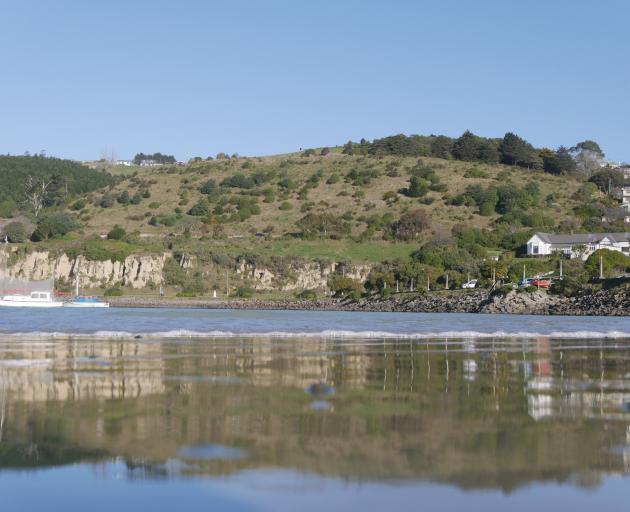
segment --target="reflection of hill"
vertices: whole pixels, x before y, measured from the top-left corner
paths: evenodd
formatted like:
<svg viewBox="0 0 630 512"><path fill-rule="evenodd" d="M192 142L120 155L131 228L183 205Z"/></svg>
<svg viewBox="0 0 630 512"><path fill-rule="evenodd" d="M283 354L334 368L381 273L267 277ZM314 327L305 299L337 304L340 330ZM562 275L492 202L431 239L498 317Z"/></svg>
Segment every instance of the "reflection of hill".
<svg viewBox="0 0 630 512"><path fill-rule="evenodd" d="M508 489L536 480L565 480L576 475L590 486L602 473L625 471L622 454L611 452L610 447L625 443L630 415L618 405L626 399L625 378L630 366L619 350L605 352L582 350L552 351L546 343L536 345L534 352L499 352L486 345L467 352L449 352L411 343L364 344L290 340L200 340L187 343L115 342L57 342L42 346L11 347L5 356L14 360L38 360L40 365L32 368L7 365L0 367L0 381L5 402L0 464L10 467L93 459L98 453L125 457L133 477L167 475L174 471L224 473L247 467L285 467L352 479L375 478L421 478L455 483L463 487L496 487ZM177 457L178 448L201 443L212 443L245 448L251 456L243 460L200 462L200 469L160 464ZM336 387L336 393L328 397L311 397L303 389L321 379ZM332 411L313 411L308 404L318 398L330 401ZM39 460L33 453L51 454Z"/></svg>

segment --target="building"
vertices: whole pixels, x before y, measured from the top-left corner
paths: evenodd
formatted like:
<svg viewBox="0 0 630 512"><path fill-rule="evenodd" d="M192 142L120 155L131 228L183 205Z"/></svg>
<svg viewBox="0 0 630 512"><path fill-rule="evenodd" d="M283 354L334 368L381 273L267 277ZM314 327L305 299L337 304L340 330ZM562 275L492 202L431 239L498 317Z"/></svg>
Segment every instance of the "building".
<svg viewBox="0 0 630 512"><path fill-rule="evenodd" d="M527 241L527 256L547 256L556 253L561 253L570 258L578 257L585 259L596 250L601 249L606 249L621 252L630 256L630 233L585 233L564 235L552 234L537 232Z"/></svg>

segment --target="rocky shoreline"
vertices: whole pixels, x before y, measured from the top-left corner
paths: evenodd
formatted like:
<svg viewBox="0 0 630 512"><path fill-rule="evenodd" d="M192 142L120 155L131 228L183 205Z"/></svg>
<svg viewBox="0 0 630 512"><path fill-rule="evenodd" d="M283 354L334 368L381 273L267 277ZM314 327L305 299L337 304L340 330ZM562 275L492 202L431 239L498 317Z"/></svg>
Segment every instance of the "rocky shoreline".
<svg viewBox="0 0 630 512"><path fill-rule="evenodd" d="M356 301L328 299L311 301L307 300L272 300L250 299L219 300L215 299L180 299L136 297L115 297L110 300L112 307L182 308L276 310L351 311L378 312L410 312L457 313L560 315L591 316L623 316L630 315L630 294L624 289L602 290L594 293L573 297L564 297L549 294L543 291L525 292L512 291L506 294L495 294L489 297L485 292L477 291L466 293L441 293L371 299L363 299Z"/></svg>

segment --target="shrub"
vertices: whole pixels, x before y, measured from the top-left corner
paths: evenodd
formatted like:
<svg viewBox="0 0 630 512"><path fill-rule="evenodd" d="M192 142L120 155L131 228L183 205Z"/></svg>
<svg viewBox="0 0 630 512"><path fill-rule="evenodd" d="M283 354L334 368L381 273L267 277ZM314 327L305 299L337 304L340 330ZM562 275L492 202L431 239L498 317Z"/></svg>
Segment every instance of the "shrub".
<svg viewBox="0 0 630 512"><path fill-rule="evenodd" d="M430 227L430 218L424 209L416 209L401 216L399 220L391 224L390 228L393 238L397 240L412 240L416 238L424 231Z"/></svg>
<svg viewBox="0 0 630 512"><path fill-rule="evenodd" d="M227 187L234 188L249 189L254 188L256 184L252 178L240 173L224 179L221 183L222 186Z"/></svg>
<svg viewBox="0 0 630 512"><path fill-rule="evenodd" d="M330 185L338 183L340 180L340 178L338 174L333 174L326 180L326 184Z"/></svg>
<svg viewBox="0 0 630 512"><path fill-rule="evenodd" d="M316 291L310 289L306 289L296 294L296 298L303 300L317 300L318 297Z"/></svg>
<svg viewBox="0 0 630 512"><path fill-rule="evenodd" d="M158 209L160 207L160 203L158 202L150 202L148 206L149 209Z"/></svg>
<svg viewBox="0 0 630 512"><path fill-rule="evenodd" d="M76 211L82 210L86 205L86 201L84 199L80 199L76 201L69 207L73 210Z"/></svg>
<svg viewBox="0 0 630 512"><path fill-rule="evenodd" d="M131 197L130 202L131 204L136 205L140 204L142 199L142 197L140 193L136 193Z"/></svg>
<svg viewBox="0 0 630 512"><path fill-rule="evenodd" d="M88 261L102 261L123 262L131 254L133 247L121 241L90 240L85 242L84 242L77 252L77 254L82 254ZM67 252L68 256L72 256L72 255Z"/></svg>
<svg viewBox="0 0 630 512"><path fill-rule="evenodd" d="M28 241L28 234L26 226L22 222L18 221L12 221L5 226L1 233L0 237L0 241L4 241L5 237L11 243L22 243Z"/></svg>
<svg viewBox="0 0 630 512"><path fill-rule="evenodd" d="M220 190L216 183L213 179L208 179L199 189L200 192L205 195L212 196L218 194Z"/></svg>
<svg viewBox="0 0 630 512"><path fill-rule="evenodd" d="M122 227L116 224L108 233L106 237L110 240L121 240L127 235L126 230Z"/></svg>
<svg viewBox="0 0 630 512"><path fill-rule="evenodd" d="M64 236L74 230L78 229L80 225L74 216L66 212L56 212L42 219L38 222L37 227L31 238L34 241L39 241L56 237Z"/></svg>
<svg viewBox="0 0 630 512"><path fill-rule="evenodd" d="M165 260L163 267L162 272L165 284L172 286L184 286L187 278L186 272L174 258L170 257Z"/></svg>
<svg viewBox="0 0 630 512"><path fill-rule="evenodd" d="M279 206L279 210L286 211L293 209L293 208L292 204L286 201L285 201Z"/></svg>
<svg viewBox="0 0 630 512"><path fill-rule="evenodd" d="M352 298L357 300L361 297L362 285L360 282L350 278L337 275L332 275L328 281L328 285L336 298Z"/></svg>
<svg viewBox="0 0 630 512"><path fill-rule="evenodd" d="M207 216L210 212L210 208L209 203L205 200L201 200L190 209L188 213L194 216Z"/></svg>
<svg viewBox="0 0 630 512"><path fill-rule="evenodd" d="M336 215L329 213L308 213L296 223L304 238L311 238L317 236L321 236L333 238L339 238L350 233L350 224L341 219Z"/></svg>
<svg viewBox="0 0 630 512"><path fill-rule="evenodd" d="M240 298L250 298L254 295L254 291L251 287L243 286L236 289L236 296Z"/></svg>
<svg viewBox="0 0 630 512"><path fill-rule="evenodd" d="M130 202L130 197L128 191L125 190L117 196L117 200L119 204L128 205Z"/></svg>
<svg viewBox="0 0 630 512"><path fill-rule="evenodd" d="M409 197L421 197L427 194L429 190L429 182L426 180L417 176L412 176L410 179L409 187L402 192Z"/></svg>
<svg viewBox="0 0 630 512"><path fill-rule="evenodd" d="M625 273L630 265L630 258L622 253L620 252L607 249L598 249L589 256L584 265L584 268L590 276L595 277L599 276L600 270L600 256L602 261L603 273L605 278L617 277L620 274Z"/></svg>
<svg viewBox="0 0 630 512"><path fill-rule="evenodd" d="M110 194L104 194L101 198L98 204L100 207L105 208L109 208L115 205L115 201L114 197Z"/></svg>
<svg viewBox="0 0 630 512"><path fill-rule="evenodd" d="M104 296L109 297L114 297L121 296L123 295L123 291L122 289L117 287L112 287L114 288L109 288L104 292Z"/></svg>

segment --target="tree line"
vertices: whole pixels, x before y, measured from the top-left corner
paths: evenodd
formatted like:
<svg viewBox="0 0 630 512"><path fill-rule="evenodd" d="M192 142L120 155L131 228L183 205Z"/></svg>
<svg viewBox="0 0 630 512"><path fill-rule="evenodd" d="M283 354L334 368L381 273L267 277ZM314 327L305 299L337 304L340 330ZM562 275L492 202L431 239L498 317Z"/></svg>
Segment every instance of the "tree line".
<svg viewBox="0 0 630 512"><path fill-rule="evenodd" d="M152 154L137 153L134 157L133 162L135 165L139 165L145 160L152 161L159 164L172 164L176 163L176 158L172 155L168 155L157 152Z"/></svg>
<svg viewBox="0 0 630 512"><path fill-rule="evenodd" d="M459 138L453 138L442 135L432 135L428 136L399 134L369 141L362 139L357 143L350 141L344 145L342 152L346 154L405 156L419 157L423 156L491 164L500 163L532 169L540 169L553 174L580 174L587 178L599 169L605 155L597 142L590 140L583 141L570 148L561 146L555 150L544 148L536 148L525 139L512 132L506 133L503 138L487 138L476 135L470 131L466 131Z"/></svg>

